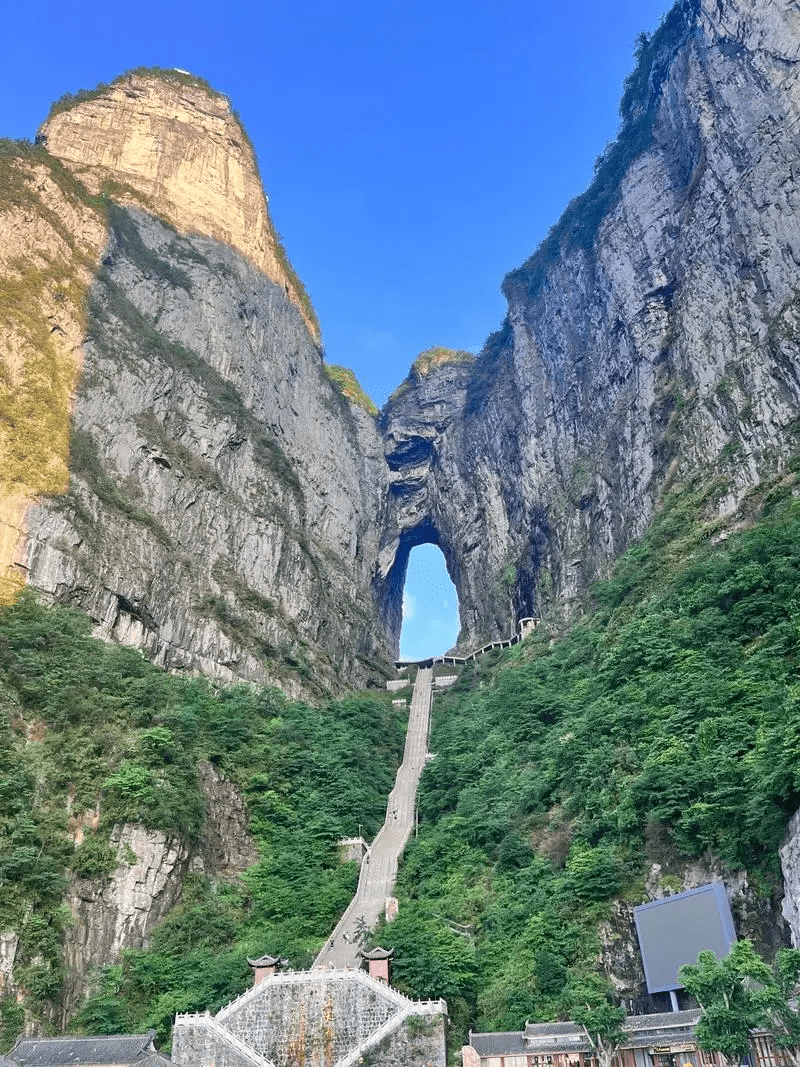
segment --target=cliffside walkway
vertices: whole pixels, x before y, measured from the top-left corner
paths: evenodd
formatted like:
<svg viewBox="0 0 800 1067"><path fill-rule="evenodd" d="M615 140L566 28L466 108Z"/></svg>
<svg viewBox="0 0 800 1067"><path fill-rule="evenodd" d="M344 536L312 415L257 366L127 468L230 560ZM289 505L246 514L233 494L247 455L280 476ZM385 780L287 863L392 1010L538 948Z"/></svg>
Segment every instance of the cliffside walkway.
<svg viewBox="0 0 800 1067"><path fill-rule="evenodd" d="M519 620L517 624L517 632L511 637L490 642L463 656L444 655L416 661L400 660L395 661L396 669L401 670L410 666L429 667L440 665L462 666L471 661L476 661L478 657L492 650L509 648L521 641L533 631L538 624L539 620L533 617L526 617Z"/></svg>
<svg viewBox="0 0 800 1067"><path fill-rule="evenodd" d="M315 967L356 968L360 965L361 935L376 925L384 911L387 897L392 895L400 856L414 827L417 788L426 757L430 726L432 669L428 667L418 670L412 698L403 760L398 771L394 788L389 796L385 821L362 863L357 892L336 928L315 961Z"/></svg>

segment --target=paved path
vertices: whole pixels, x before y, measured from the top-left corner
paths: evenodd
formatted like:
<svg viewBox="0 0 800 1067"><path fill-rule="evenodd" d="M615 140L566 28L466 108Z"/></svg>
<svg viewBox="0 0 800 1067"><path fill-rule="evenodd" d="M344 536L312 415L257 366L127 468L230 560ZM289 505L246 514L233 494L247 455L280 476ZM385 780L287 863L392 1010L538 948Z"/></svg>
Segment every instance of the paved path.
<svg viewBox="0 0 800 1067"><path fill-rule="evenodd" d="M386 900L393 892L399 858L414 827L417 787L427 752L430 719L432 668L420 668L418 672L413 692L403 761L398 771L394 788L389 797L385 822L374 840L362 865L357 892L336 928L315 962L315 966L358 967L361 963L359 936L362 931L374 928L384 911Z"/></svg>

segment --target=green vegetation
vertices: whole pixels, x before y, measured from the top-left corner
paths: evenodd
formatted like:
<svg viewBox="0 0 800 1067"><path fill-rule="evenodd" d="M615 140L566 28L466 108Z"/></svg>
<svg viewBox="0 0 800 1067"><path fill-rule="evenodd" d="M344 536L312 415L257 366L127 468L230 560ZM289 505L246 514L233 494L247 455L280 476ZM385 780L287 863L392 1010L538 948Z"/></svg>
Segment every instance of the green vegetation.
<svg viewBox="0 0 800 1067"><path fill-rule="evenodd" d="M378 413L378 408L369 396L363 389L357 380L352 370L338 365L332 365L325 363L324 368L327 375L347 400L365 410L370 415L375 417Z"/></svg>
<svg viewBox="0 0 800 1067"><path fill-rule="evenodd" d="M682 862L710 851L731 868L745 867L767 893L777 877L777 848L790 815L800 804L800 688L796 682L800 648L800 502L795 497L797 477L792 471L755 493L745 507L755 522L750 529L728 535L708 516L722 487L687 487L670 495L649 534L621 559L611 579L594 588L595 612L554 644L545 624L526 642L497 656L497 669L482 661L465 669L456 685L435 698L431 751L437 753L420 782L420 837L409 846L399 881L400 916L375 940L395 947L397 981L410 993L423 996L446 989L455 1026L503 1030L521 1027L527 1019L568 1018L586 985L596 981L599 921L608 917L611 898L642 901L647 863L660 862L665 877L674 877Z"/></svg>
<svg viewBox="0 0 800 1067"><path fill-rule="evenodd" d="M612 1003L605 990L598 988L597 982L572 990L573 1003L570 1013L572 1019L583 1028L598 1062L598 1067L610 1067L615 1053L626 1038L622 1028L625 1016L624 1009Z"/></svg>
<svg viewBox="0 0 800 1067"><path fill-rule="evenodd" d="M457 350L439 346L435 346L424 351L417 357L412 365L411 371L414 376L427 376L431 370L437 367L448 364L471 363L475 358L473 353L463 350Z"/></svg>
<svg viewBox="0 0 800 1067"><path fill-rule="evenodd" d="M97 992L81 1017L85 1027L139 1031L155 1025L164 1039L174 1011L213 1008L241 992L250 979L245 957L268 950L286 954L296 966L307 965L354 891L355 867L338 863L335 846L338 837L377 832L402 749L405 724L387 695L358 695L316 708L286 699L278 691L245 686L217 689L204 680L169 676L132 650L107 645L89 636L90 622L74 611L42 607L25 594L0 616L0 930L15 929L22 937L14 976L27 989L26 1006L37 1014L57 997L62 983L61 934L71 918L61 905L68 870L81 877L104 879L124 857L111 850L110 835L114 824L133 820L194 842L203 831L204 807L197 774L198 761L207 759L243 791L261 858L243 880L229 885L198 876L190 880L181 903L156 932L148 951L127 953L124 963L97 977ZM0 1000L1 1039L9 1045L22 1022L12 1005ZM76 849L69 830L84 823L84 840ZM90 828L99 806L99 826Z"/></svg>
<svg viewBox="0 0 800 1067"><path fill-rule="evenodd" d="M673 58L693 28L697 16L698 2L694 0L689 3L679 2L663 17L657 30L651 35L640 33L636 46L636 68L626 79L620 107L621 126L616 140L608 145L595 164L594 178L587 191L573 199L536 252L519 268L509 273L503 282L503 290L508 298L512 291L521 290L531 296L541 287L551 266L565 253L590 249L602 220L614 206L622 179L632 162L650 147L661 91Z"/></svg>
<svg viewBox="0 0 800 1067"><path fill-rule="evenodd" d="M700 952L697 964L682 967L679 972L680 980L704 1010L697 1028L697 1038L700 1049L719 1052L726 1063L732 1066L751 1054L750 1031L760 1029L767 1031L793 1064L800 1062L800 1020L797 997L800 986L800 951L783 948L778 950L772 967L755 952L749 939L736 942L727 958L720 960L710 951Z"/></svg>
<svg viewBox="0 0 800 1067"><path fill-rule="evenodd" d="M172 541L168 533L153 515L137 503L135 497L139 495L138 487L134 484L126 483L118 484L111 476L99 456L94 442L90 435L74 427L70 436L70 470L83 478L102 502L125 517L150 531L166 547L172 547Z"/></svg>
<svg viewBox="0 0 800 1067"><path fill-rule="evenodd" d="M318 317L307 289L292 265L284 245L282 234L277 230L268 212L268 221L274 244L277 259L282 269L289 280L289 285L301 308L304 313L307 323L311 326L313 337L318 343L321 336L321 329Z"/></svg>
<svg viewBox="0 0 800 1067"><path fill-rule="evenodd" d="M224 95L213 88L207 80L180 70L160 67L137 67L129 70L120 75L110 83L100 83L92 89L80 89L73 93L65 93L51 105L46 122L59 114L83 103L102 97L113 87L123 84L133 77L154 77L171 84L202 88L211 95L216 96Z"/></svg>
<svg viewBox="0 0 800 1067"><path fill-rule="evenodd" d="M800 644L800 501L795 497L800 461L745 502L752 527L733 534L709 517L724 486L688 486L670 494L650 532L620 560L611 578L594 589L595 612L555 643L545 624L525 643L467 666L452 689L436 695L431 749L437 754L422 776L420 837L409 845L398 886L400 916L373 939L396 948L395 981L408 994L447 998L455 1038L468 1029L518 1029L527 1018L584 1017L600 1053L612 1047L616 1015L597 970L599 922L609 919L611 899L643 900L646 865L656 860L674 889L682 861L709 851L730 868L743 866L766 893L775 882L777 844L800 799L800 690L796 678ZM60 989L65 872L102 880L116 863L111 826L130 819L194 840L202 833L203 809L196 762L209 759L244 791L261 858L241 882L228 885L197 875L146 951L134 951L101 975L79 1021L95 1031L155 1027L165 1037L174 1011L217 1007L248 984L245 956L270 949L307 965L354 888L355 870L334 861L335 838L378 828L402 742L402 725L386 697L356 697L317 709L287 700L273 691L238 687L218 691L204 681L165 676L136 653L94 642L82 617L23 599L0 617L0 693L6 720L0 738L0 924L22 932L18 971L32 1009L42 1011ZM64 814L69 796L75 820L99 807L100 823L74 848ZM17 1024L0 1004L4 1036Z"/></svg>
<svg viewBox="0 0 800 1067"><path fill-rule="evenodd" d="M81 329L85 315L87 283L94 269L93 250L79 244L62 216L74 211L85 219L93 212L102 216L103 206L68 171L41 148L19 141L0 140L0 211L20 241L20 257L7 263L0 279L0 325L7 345L0 370L0 487L5 505L10 510L35 496L63 491L66 485L70 402L75 385L77 365L72 345L62 342L67 321ZM0 603L10 603L20 591L20 579L5 570L9 560L4 560L0 584ZM32 230L25 225L18 231L19 217L41 219L34 242ZM19 515L4 514L4 521L19 522ZM24 242L33 242L27 250Z"/></svg>

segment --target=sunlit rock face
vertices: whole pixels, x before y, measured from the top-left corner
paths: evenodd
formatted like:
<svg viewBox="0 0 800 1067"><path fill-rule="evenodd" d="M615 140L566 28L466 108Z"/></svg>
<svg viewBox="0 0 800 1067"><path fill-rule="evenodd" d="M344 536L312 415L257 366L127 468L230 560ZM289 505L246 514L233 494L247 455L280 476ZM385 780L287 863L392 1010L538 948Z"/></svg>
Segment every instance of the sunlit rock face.
<svg viewBox="0 0 800 1067"><path fill-rule="evenodd" d="M238 250L273 281L282 286L299 304L299 295L282 259L270 219L253 149L227 98L199 80L178 72L133 72L54 115L39 130L49 152L60 160L96 194L104 190L117 198L149 208L180 230L210 236ZM316 340L316 327L307 322Z"/></svg>
<svg viewBox="0 0 800 1067"><path fill-rule="evenodd" d="M58 402L72 412L70 491L44 496L8 529L23 527L26 537L15 546L16 562L34 588L89 613L99 635L147 649L167 669L196 671L227 681L275 682L296 696L378 681L390 667L389 652L371 587L387 475L374 418L345 398L325 372L317 339L292 274L281 260L251 148L226 99L204 85L169 73L131 75L74 101L43 125L40 141L88 204L100 203L94 275L83 281L88 297L80 325L82 373L72 398L65 389ZM87 257L77 239L85 228L85 210L68 236L61 268L66 277L86 275ZM49 313L43 304L30 307L32 315ZM99 191L111 199L92 201Z"/></svg>
<svg viewBox="0 0 800 1067"><path fill-rule="evenodd" d="M432 524L457 588L465 638L503 634L516 615L533 614L552 604L574 613L591 582L606 573L612 560L647 527L666 490L719 476L718 512L731 512L755 484L782 471L788 455L796 451L800 301L800 152L795 132L800 116L800 12L794 3L705 0L683 6L689 32L657 58L662 80L651 145L630 162L592 240L564 244L543 272L527 265L507 276L508 319L471 371L437 368L390 404L386 414L390 463L390 524L383 536L378 576L389 599L397 595L393 574L411 531ZM386 615L390 629L396 625L397 603Z"/></svg>

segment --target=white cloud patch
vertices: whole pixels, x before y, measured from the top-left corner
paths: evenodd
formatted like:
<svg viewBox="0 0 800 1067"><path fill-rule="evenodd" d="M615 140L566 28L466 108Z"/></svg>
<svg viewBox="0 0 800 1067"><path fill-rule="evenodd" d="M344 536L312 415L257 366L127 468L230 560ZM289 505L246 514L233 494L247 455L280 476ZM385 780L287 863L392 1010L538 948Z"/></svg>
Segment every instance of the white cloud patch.
<svg viewBox="0 0 800 1067"><path fill-rule="evenodd" d="M404 621L409 621L415 618L416 608L416 601L415 597L407 592L404 592L403 601L402 616Z"/></svg>

